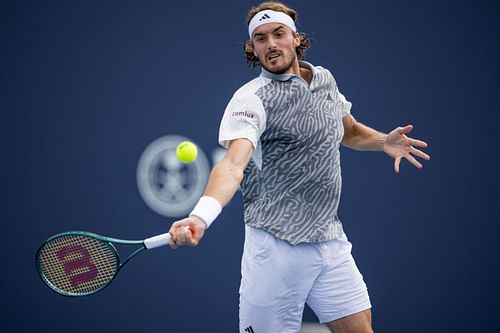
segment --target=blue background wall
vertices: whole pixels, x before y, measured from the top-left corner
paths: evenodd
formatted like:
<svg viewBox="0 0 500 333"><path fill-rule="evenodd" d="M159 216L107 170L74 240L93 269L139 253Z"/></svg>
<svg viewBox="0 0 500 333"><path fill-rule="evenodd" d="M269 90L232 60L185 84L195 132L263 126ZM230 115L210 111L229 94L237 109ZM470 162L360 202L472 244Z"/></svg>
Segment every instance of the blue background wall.
<svg viewBox="0 0 500 333"><path fill-rule="evenodd" d="M239 262L243 243L241 200L239 193L226 209L197 249L155 250L131 263L109 289L95 296L81 299L62 298L48 290L36 275L33 258L38 245L49 236L62 231L80 229L123 238L141 238L166 231L173 220L154 213L142 200L135 183L138 158L149 143L162 135L179 134L195 140L208 156L216 146L218 126L223 110L235 89L259 73L247 67L241 52L246 35L245 17L251 1L184 1L174 4L164 1L5 1L0 4L1 116L1 220L3 229L1 289L2 311L0 323L1 332L25 332L37 329L55 332L136 332L148 330L171 332L236 332L238 319ZM392 161L382 154L342 150L344 186L340 215L354 248L354 254L368 284L374 307L374 330L381 332L500 332L498 266L498 217L499 191L497 133L500 91L499 86L499 1L363 1L310 1L288 1L299 13L299 28L315 39L306 59L329 68L335 75L342 92L353 102L353 114L361 121L384 131L409 123L415 124L414 136L428 141L432 159L420 172L405 163L399 176L392 171ZM305 319L312 322L315 316L307 309Z"/></svg>

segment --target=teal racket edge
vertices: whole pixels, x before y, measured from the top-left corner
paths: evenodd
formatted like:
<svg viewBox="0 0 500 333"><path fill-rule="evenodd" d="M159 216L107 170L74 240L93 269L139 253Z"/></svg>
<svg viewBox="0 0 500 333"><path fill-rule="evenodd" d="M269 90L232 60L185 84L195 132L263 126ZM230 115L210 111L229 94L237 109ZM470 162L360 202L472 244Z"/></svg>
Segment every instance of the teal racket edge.
<svg viewBox="0 0 500 333"><path fill-rule="evenodd" d="M74 297L91 295L101 291L113 281L124 266L132 259L145 250L168 245L171 239L169 233L162 234L142 240L126 240L107 237L85 231L71 231L55 235L46 240L39 248L36 254L36 265L37 271L43 282L53 291L64 296ZM137 245L137 249L122 261L114 244L129 245Z"/></svg>

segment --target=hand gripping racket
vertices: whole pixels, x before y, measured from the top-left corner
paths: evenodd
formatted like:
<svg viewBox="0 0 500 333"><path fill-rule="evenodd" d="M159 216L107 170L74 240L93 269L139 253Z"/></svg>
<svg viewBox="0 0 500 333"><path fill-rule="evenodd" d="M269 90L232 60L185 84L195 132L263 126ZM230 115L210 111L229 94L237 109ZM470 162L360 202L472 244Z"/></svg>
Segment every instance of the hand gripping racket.
<svg viewBox="0 0 500 333"><path fill-rule="evenodd" d="M47 286L54 291L65 296L84 296L93 294L102 290L111 283L123 267L133 258L145 250L168 245L171 237L169 233L162 234L143 240L125 240L106 237L91 233L78 231L71 231L52 236L41 245L36 254L36 264L39 275ZM134 245L141 245L126 260L121 261L117 250L113 244Z"/></svg>

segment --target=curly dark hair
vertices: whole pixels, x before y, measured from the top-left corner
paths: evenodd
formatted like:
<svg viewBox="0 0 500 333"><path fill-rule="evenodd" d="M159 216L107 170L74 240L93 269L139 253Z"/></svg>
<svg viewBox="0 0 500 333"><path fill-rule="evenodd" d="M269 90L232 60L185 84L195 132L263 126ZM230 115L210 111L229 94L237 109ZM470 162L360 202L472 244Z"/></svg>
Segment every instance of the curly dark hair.
<svg viewBox="0 0 500 333"><path fill-rule="evenodd" d="M293 9L280 2L271 1L269 2L264 2L256 6L251 8L247 16L247 26L252 19L259 11L270 9L268 10L280 11L288 15L296 22L298 16L297 12ZM260 64L258 58L254 55L254 51L253 44L251 40L247 40L244 45L244 49L246 60L249 66L255 67ZM303 60L305 56L305 51L311 46L311 41L309 37L304 33L298 32L300 39L300 45L296 49L296 53L299 60Z"/></svg>

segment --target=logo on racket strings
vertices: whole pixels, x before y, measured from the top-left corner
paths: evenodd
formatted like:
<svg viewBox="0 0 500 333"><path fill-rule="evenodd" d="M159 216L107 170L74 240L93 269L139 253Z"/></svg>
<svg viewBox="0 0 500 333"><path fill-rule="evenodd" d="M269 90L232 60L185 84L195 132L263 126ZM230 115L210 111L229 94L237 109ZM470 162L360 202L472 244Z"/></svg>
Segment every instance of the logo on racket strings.
<svg viewBox="0 0 500 333"><path fill-rule="evenodd" d="M85 247L76 244L72 244L63 247L57 251L57 256L60 262L62 263L64 271L70 282L73 288L77 288L81 284L95 280L98 274L97 268L91 259L91 255Z"/></svg>

